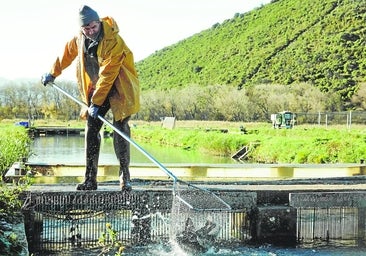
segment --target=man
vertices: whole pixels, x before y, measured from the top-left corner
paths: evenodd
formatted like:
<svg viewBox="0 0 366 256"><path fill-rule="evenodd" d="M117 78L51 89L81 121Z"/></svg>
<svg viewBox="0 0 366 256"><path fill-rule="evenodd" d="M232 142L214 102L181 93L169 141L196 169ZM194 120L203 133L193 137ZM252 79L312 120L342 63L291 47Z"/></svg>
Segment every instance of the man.
<svg viewBox="0 0 366 256"><path fill-rule="evenodd" d="M81 110L80 117L87 119L86 142L86 169L84 182L77 185L77 190L97 190L97 172L100 147L100 131L103 123L97 116L104 116L111 108L113 115L113 125L125 134L130 137L130 128L128 122L131 115L137 113L140 107L139 95L140 91L138 78L134 63L133 54L120 36L118 27L113 18L107 17L100 19L96 11L84 4L79 11L80 33L66 44L63 55L57 58L50 72L43 75L41 81L43 85L54 82L55 78L77 58L77 78L82 100L89 106L87 110ZM113 136L114 149L120 165L119 172L121 189L131 191L129 166L130 162L130 146L128 142L115 132Z"/></svg>

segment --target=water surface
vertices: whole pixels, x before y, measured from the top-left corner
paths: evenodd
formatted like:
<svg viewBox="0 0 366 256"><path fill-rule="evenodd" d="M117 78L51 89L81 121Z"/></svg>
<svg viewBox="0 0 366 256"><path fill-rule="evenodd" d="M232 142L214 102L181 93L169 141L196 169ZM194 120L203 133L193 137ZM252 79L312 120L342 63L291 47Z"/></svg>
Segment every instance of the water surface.
<svg viewBox="0 0 366 256"><path fill-rule="evenodd" d="M85 152L84 147L85 141L83 136L47 136L45 137L36 137L32 143L31 148L33 153L28 162L56 164L85 164ZM200 152L173 147L165 147L136 142L141 147L149 154L162 163L206 163L210 164L229 163L235 163L235 161L229 157L222 157L214 156ZM108 137L103 139L100 153L99 164L118 164L114 151L112 138ZM152 162L132 145L131 146L131 163L150 163Z"/></svg>
<svg viewBox="0 0 366 256"><path fill-rule="evenodd" d="M242 246L233 248L225 247L220 248L217 250L212 250L205 253L194 255L197 256L230 256L234 255L241 256L315 256L361 256L365 255L365 248L357 247L340 247L335 245L331 246L305 248L301 247L287 248L276 247L271 245L258 246L260 247L248 246ZM161 244L156 244L154 245L142 246L128 247L123 251L122 255L131 256L149 255L152 256L192 256L186 253L179 248L176 248L169 245ZM92 249L88 250L75 248L74 250L50 253L49 255L76 256L81 256L100 255L102 249ZM40 256L45 254L39 253L35 253L34 256Z"/></svg>

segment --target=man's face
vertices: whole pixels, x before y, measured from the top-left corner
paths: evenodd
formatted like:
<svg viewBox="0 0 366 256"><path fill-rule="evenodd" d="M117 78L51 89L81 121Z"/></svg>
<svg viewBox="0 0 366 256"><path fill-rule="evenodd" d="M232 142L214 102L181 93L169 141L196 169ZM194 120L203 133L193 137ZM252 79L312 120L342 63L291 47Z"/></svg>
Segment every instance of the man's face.
<svg viewBox="0 0 366 256"><path fill-rule="evenodd" d="M93 40L95 40L96 39L98 35L100 30L101 24L99 21L92 21L92 22L85 26L81 27L81 29L84 35L89 38Z"/></svg>

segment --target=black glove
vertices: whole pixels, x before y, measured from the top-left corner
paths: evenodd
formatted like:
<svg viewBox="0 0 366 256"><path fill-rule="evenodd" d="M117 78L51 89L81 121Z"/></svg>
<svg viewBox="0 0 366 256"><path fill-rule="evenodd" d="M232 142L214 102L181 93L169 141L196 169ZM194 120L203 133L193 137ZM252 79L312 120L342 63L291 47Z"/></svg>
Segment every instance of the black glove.
<svg viewBox="0 0 366 256"><path fill-rule="evenodd" d="M45 87L48 83L53 82L54 82L55 78L54 76L49 73L44 73L46 74L42 75L41 80L41 82Z"/></svg>

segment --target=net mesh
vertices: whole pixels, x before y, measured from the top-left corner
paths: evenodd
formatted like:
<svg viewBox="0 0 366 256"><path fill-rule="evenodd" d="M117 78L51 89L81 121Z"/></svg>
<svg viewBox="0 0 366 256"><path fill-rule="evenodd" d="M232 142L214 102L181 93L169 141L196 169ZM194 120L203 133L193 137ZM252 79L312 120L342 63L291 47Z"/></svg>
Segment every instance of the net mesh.
<svg viewBox="0 0 366 256"><path fill-rule="evenodd" d="M208 190L182 182L177 182L174 187L174 194L171 212L170 229L170 241L186 251L195 253L204 252L213 247L221 239L219 238L227 237L231 226L230 212L231 208L220 198L212 192Z"/></svg>
<svg viewBox="0 0 366 256"><path fill-rule="evenodd" d="M229 205L219 197L211 191L180 181L175 183L173 192L179 201L180 204L185 204L189 208L196 211L208 211L225 210L229 210L231 209Z"/></svg>

